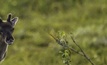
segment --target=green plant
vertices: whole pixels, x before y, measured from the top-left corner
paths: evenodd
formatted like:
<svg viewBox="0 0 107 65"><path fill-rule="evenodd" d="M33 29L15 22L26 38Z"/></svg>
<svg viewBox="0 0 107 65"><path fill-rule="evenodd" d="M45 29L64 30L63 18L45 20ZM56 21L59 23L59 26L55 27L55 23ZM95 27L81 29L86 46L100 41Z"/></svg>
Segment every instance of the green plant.
<svg viewBox="0 0 107 65"><path fill-rule="evenodd" d="M67 36L65 32L58 32L58 33L57 37L54 37L51 33L50 35L55 39L58 44L62 46L63 50L61 51L60 51L63 61L64 64L69 65L70 65L70 61L71 63L70 58L70 57L72 54L71 53L72 51L86 58L91 64L91 65L95 65L94 64L91 60L85 53L83 50L77 43L72 35L72 33L69 34L70 37L73 42L80 50L80 52L79 52L73 48L68 45L69 42L68 42L66 38Z"/></svg>

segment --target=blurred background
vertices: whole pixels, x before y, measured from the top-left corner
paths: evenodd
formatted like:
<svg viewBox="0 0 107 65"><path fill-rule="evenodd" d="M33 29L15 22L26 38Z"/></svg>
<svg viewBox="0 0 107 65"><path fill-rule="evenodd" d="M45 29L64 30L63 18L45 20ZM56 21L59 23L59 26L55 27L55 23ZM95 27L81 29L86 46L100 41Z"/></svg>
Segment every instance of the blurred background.
<svg viewBox="0 0 107 65"><path fill-rule="evenodd" d="M10 46L9 47L7 55L5 59L1 64L2 65L64 65L61 58L59 54L59 51L61 47L57 44L51 36L46 33L56 33L59 31L64 31L68 33L72 32L73 33L75 38L78 43L95 64L96 65L106 65L107 63L107 28L106 30L107 24L107 0L0 0L0 17L4 20L6 20L7 16L8 13L12 13L14 18L15 16L19 17L19 20L15 27L15 31L14 31L13 35L15 39L14 44ZM79 54L72 53L71 60L71 65L91 65L85 58L78 55ZM71 40L69 39L69 41L73 41Z"/></svg>

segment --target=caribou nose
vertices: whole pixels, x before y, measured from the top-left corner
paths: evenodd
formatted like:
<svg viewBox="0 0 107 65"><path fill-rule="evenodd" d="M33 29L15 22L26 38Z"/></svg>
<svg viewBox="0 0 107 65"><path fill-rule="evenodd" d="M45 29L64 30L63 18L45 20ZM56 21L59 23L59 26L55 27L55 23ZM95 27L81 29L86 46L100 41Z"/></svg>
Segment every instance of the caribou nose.
<svg viewBox="0 0 107 65"><path fill-rule="evenodd" d="M15 40L11 39L10 38L10 42L13 42Z"/></svg>
<svg viewBox="0 0 107 65"><path fill-rule="evenodd" d="M7 37L6 41L8 45L9 45L13 44L14 39L13 38L9 39Z"/></svg>
<svg viewBox="0 0 107 65"><path fill-rule="evenodd" d="M11 39L9 40L8 41L9 46L10 45L14 43L12 42L15 40Z"/></svg>

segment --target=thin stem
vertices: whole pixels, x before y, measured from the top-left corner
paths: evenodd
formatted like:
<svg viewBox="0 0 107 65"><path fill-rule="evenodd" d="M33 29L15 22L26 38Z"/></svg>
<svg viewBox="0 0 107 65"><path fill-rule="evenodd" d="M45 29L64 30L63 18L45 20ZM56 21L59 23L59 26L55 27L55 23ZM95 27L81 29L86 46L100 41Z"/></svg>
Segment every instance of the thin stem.
<svg viewBox="0 0 107 65"><path fill-rule="evenodd" d="M69 48L70 50L76 53L82 55L80 56L85 56L83 54L72 48Z"/></svg>
<svg viewBox="0 0 107 65"><path fill-rule="evenodd" d="M77 43L74 39L72 35L71 38L78 48L80 49L81 53L74 49L69 47L68 45L64 45L61 43L59 38L55 38L54 36L50 34L56 41L56 42L65 48L68 48L69 50L81 55L82 56L83 56L93 65L95 64L91 61L91 60L85 53L82 49ZM65 41L64 43L66 43Z"/></svg>
<svg viewBox="0 0 107 65"><path fill-rule="evenodd" d="M84 57L93 65L95 64L91 61L91 60L85 53L82 49L77 43L71 35L71 38L73 41L83 54ZM76 53L78 53L77 51Z"/></svg>

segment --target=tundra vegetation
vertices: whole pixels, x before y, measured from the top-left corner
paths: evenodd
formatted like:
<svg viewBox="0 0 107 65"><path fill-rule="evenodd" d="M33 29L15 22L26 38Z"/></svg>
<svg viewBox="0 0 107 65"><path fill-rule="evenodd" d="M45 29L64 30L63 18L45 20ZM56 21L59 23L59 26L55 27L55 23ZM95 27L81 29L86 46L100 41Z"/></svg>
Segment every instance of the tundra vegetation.
<svg viewBox="0 0 107 65"><path fill-rule="evenodd" d="M107 28L106 30L107 24L107 0L20 0L10 0L4 1L6 0L0 0L0 16L2 19L6 19L6 15L9 13L12 13L14 18L14 16L18 16L19 18L19 20L15 28L13 35L15 38L15 39L14 43L10 46L9 46L6 58L5 59L1 64L2 65L64 65L65 61L63 60L68 60L68 62L72 65L91 65L91 63L84 57L72 51L71 53L70 51L70 55L66 55L69 57L63 58L62 59L63 53L67 53L69 54L69 51L66 50L64 51L64 48L60 45L56 43L55 39L53 39L51 35L47 34L49 33L52 34L56 39L58 35L60 36L59 32L62 32L61 35L65 34L66 32L67 36L65 35L64 39L66 39L69 43L69 47L71 47L79 52L80 50L74 43L71 37L70 38L72 32L73 38L95 65L106 65L107 63ZM63 32L64 30L64 34Z"/></svg>

